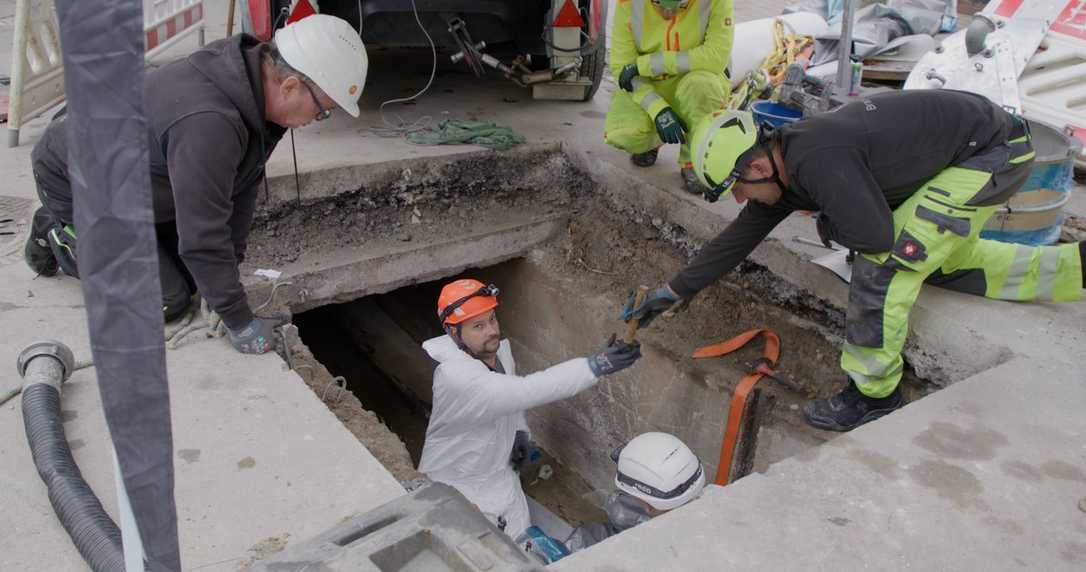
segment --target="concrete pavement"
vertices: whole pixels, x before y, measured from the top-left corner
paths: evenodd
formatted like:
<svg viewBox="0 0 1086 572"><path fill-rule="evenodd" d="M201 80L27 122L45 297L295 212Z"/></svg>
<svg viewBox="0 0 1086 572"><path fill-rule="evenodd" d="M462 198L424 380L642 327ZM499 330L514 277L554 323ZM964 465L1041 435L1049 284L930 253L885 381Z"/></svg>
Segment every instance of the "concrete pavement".
<svg viewBox="0 0 1086 572"><path fill-rule="evenodd" d="M923 376L950 387L882 421L725 489L712 489L695 504L561 563L560 569L707 569L735 563L753 568L836 568L1081 569L1086 555L1086 516L1076 506L1086 494L1086 452L1082 449L1083 328L1086 304L1030 305L991 301L927 288L917 304L907 357ZM239 357L221 340L208 340L170 352L182 556L189 569L233 570L252 549L306 537L401 493L397 484L275 356ZM733 203L709 205L682 192L672 150L666 147L656 167L637 171L623 154L602 144L602 123L614 85L609 79L591 103L532 102L529 93L493 76L480 80L442 60L434 85L416 104L385 107L409 123L423 117L495 121L509 125L537 144L557 143L600 184L602 201L680 226L693 244L709 239L739 212ZM296 188L289 136L283 140L269 164L272 204L352 191L404 165L389 162L476 151L472 146L420 147L377 135L380 101L412 94L429 78L430 53L375 51L361 119L353 121L343 115L295 132L301 189ZM0 570L63 570L80 568L79 558L53 516L26 450L17 399L0 409L0 501L12 524L0 532ZM21 241L0 245L0 316L6 335L0 342L0 356L12 361L23 344L44 337L61 338L84 360L89 354L79 283L69 279L34 279L20 261ZM65 397L65 409L78 413L66 425L83 472L110 512L114 511L112 467L92 369L74 375ZM752 257L795 286L841 310L847 291L843 284L806 261L824 251L791 242L792 235L816 236L812 221L792 216ZM0 196L35 198L28 154L45 123L39 119L24 127L21 147L0 152L4 181ZM211 39L222 36L225 1L207 2ZM737 7L739 19L776 13L781 3ZM0 365L0 388L18 383L12 368ZM1072 208L1086 215L1080 190Z"/></svg>

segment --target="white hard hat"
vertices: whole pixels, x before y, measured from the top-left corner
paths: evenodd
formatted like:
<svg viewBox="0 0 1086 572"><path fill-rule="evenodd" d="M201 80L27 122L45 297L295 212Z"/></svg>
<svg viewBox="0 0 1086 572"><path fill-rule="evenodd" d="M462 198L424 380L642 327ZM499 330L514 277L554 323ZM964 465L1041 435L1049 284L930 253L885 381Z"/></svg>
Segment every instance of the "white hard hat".
<svg viewBox="0 0 1086 572"><path fill-rule="evenodd" d="M359 34L345 20L329 15L315 14L281 28L275 33L274 41L281 56L291 67L308 77L340 107L354 117L359 117L358 99L364 87L368 65L367 54Z"/></svg>
<svg viewBox="0 0 1086 572"><path fill-rule="evenodd" d="M618 456L615 484L619 490L644 501L657 510L666 511L680 507L700 495L705 483L703 469L699 459L681 440L667 433L650 432L637 436L621 449Z"/></svg>

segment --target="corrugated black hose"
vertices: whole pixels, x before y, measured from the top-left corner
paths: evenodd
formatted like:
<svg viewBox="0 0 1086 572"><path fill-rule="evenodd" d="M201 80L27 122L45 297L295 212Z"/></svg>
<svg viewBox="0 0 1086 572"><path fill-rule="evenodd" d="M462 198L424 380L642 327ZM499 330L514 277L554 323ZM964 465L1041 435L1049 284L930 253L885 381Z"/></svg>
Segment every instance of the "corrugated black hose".
<svg viewBox="0 0 1086 572"><path fill-rule="evenodd" d="M70 450L61 418L61 397L59 387L66 375L65 366L57 356L39 353L24 362L20 356L20 371L23 375L22 409L27 440L39 475L47 487L50 501L58 518L70 536L74 545L94 572L124 572L124 559L120 530L103 508L95 494L83 478Z"/></svg>

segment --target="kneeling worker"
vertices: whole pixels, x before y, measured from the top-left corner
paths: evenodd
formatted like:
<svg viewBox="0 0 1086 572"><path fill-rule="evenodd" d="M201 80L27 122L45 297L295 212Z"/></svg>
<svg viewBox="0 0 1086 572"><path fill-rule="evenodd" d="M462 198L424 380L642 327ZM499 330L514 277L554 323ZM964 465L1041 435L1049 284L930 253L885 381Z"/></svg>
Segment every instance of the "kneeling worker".
<svg viewBox="0 0 1086 572"><path fill-rule="evenodd" d="M809 423L819 428L845 432L905 405L898 385L904 368L901 353L908 330L909 314L923 283L1002 300L1076 301L1082 299L1084 243L1036 247L979 239L986 220L1025 184L1034 156L1028 124L978 94L945 90L920 90L877 94L824 114L783 126L769 135L757 129L749 113L724 111L705 121L693 134L696 167L710 201L730 192L744 207L735 220L708 244L674 279L649 293L643 304L624 313L638 317L643 325L681 300L690 298L738 265L781 222L796 210L819 211L818 232L828 246L830 239L859 253L853 263L841 367L850 379L840 394L810 402L804 410Z"/></svg>
<svg viewBox="0 0 1086 572"><path fill-rule="evenodd" d="M705 485L704 470L698 457L680 440L672 435L658 432L649 432L638 436L611 455L617 465L614 483L617 490L608 497L604 507L608 517L607 522L589 523L576 528L565 543L571 552L583 549L671 510L681 507L699 496Z"/></svg>
<svg viewBox="0 0 1086 572"><path fill-rule="evenodd" d="M278 318L256 316L249 304L237 267L246 256L249 232L268 158L286 130L326 119L337 106L357 118L368 65L364 44L348 22L319 13L277 30L273 42L261 43L245 33L216 41L182 59L146 73L145 104L148 133L151 198L156 229L163 316L166 322L183 315L197 291L226 324L232 345L241 353L263 353L271 350ZM32 152L32 168L42 205L35 214L23 255L31 271L49 277L61 269L71 277L79 278L73 190L68 174L68 123L62 115L50 124ZM82 248L100 248L104 245L84 244Z"/></svg>
<svg viewBox="0 0 1086 572"><path fill-rule="evenodd" d="M510 537L516 539L530 524L527 502L511 460L517 451L517 432L528 430L524 414L528 409L570 397L594 385L599 377L620 371L632 365L641 355L639 344L629 345L613 339L597 353L587 358L576 358L524 377L518 376L508 340L500 339L500 328L496 313L498 288L463 278L446 285L440 293L436 312L447 334L423 342L423 347L438 364L433 378L433 404L419 467L430 479L453 486Z"/></svg>
<svg viewBox="0 0 1086 572"><path fill-rule="evenodd" d="M654 165L661 143L680 144L679 165L684 187L691 192L700 193L700 187L691 162L686 130L711 113L724 107L730 95L730 83L724 73L730 58L734 33L732 0L619 0L610 35L610 63L612 74L621 88L615 92L605 120L604 139L608 144L631 153L631 161L638 167Z"/></svg>

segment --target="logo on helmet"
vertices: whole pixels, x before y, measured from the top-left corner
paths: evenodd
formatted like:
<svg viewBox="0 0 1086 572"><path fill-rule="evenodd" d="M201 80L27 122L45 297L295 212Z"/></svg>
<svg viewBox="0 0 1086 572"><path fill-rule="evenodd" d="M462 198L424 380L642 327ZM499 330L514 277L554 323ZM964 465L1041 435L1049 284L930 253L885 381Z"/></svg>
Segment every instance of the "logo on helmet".
<svg viewBox="0 0 1086 572"><path fill-rule="evenodd" d="M358 90L358 86L353 84L348 88L348 94L352 96L356 94Z"/></svg>

